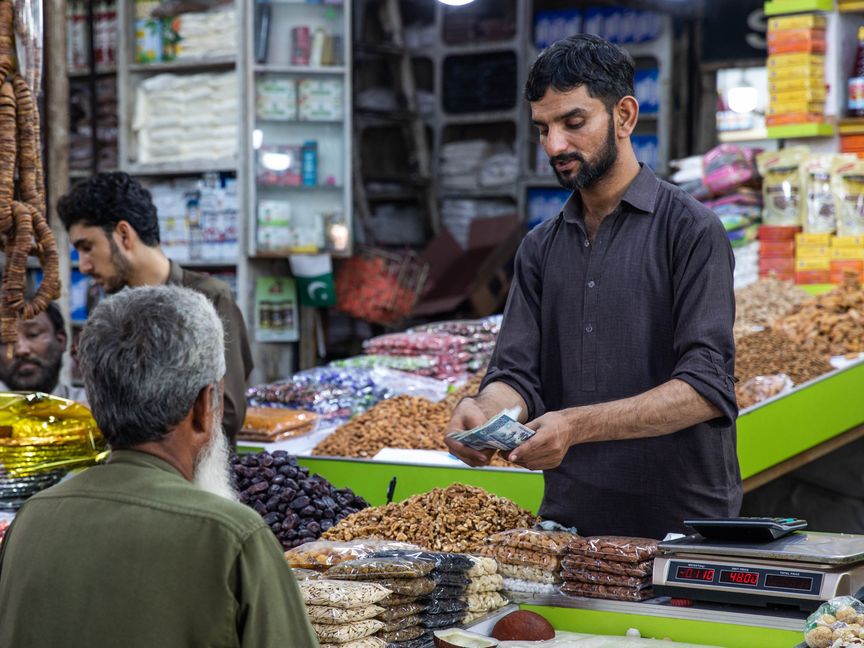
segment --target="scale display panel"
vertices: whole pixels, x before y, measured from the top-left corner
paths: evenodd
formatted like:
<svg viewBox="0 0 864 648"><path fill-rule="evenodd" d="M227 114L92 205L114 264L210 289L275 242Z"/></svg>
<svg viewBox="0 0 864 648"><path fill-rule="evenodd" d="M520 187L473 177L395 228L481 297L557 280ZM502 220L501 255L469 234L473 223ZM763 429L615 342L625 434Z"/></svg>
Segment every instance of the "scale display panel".
<svg viewBox="0 0 864 648"><path fill-rule="evenodd" d="M770 567L699 563L680 560L671 560L665 582L669 584L675 583L711 587L736 588L749 591L759 590L772 593L782 593L786 592L809 595L818 595L821 590L823 573L800 571Z"/></svg>

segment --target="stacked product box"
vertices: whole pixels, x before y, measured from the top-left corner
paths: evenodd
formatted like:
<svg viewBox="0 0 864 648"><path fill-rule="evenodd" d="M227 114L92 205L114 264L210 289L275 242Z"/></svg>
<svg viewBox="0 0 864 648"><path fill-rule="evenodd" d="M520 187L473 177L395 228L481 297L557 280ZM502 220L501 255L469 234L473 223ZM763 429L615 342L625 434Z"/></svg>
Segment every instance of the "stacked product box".
<svg viewBox="0 0 864 648"><path fill-rule="evenodd" d="M856 273L864 282L864 236L833 236L831 240L830 255L830 281L834 284L842 284L844 276L847 272Z"/></svg>
<svg viewBox="0 0 864 648"><path fill-rule="evenodd" d="M769 86L769 106L766 121L768 126L808 123L818 123L824 121L826 91L825 74L825 54L826 44L825 35L826 17L816 12L771 18L768 23L768 55L767 63Z"/></svg>
<svg viewBox="0 0 864 648"><path fill-rule="evenodd" d="M829 233L797 233L795 239L795 284L824 284L830 282L831 268L831 239L833 235Z"/></svg>
<svg viewBox="0 0 864 648"><path fill-rule="evenodd" d="M775 226L761 225L758 231L758 238L760 246L759 277L775 276L779 280L793 281L795 277L795 269L796 259L795 255L796 235L801 232L801 227L795 226Z"/></svg>

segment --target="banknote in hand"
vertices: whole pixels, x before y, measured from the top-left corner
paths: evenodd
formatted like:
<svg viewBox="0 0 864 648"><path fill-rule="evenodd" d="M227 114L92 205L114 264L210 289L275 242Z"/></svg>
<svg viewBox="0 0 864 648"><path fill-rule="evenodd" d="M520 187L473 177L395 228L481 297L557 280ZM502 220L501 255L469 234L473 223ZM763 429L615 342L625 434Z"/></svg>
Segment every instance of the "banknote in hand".
<svg viewBox="0 0 864 648"><path fill-rule="evenodd" d="M512 450L534 435L534 431L521 424L504 411L495 416L482 425L467 431L454 433L449 436L467 446L477 450L486 449L493 449L505 451Z"/></svg>

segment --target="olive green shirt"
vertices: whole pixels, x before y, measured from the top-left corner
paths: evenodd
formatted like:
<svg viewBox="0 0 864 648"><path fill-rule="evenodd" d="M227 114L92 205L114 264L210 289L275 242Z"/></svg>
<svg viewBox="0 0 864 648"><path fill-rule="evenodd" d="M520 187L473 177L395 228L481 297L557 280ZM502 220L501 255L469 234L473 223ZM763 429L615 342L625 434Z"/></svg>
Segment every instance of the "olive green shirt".
<svg viewBox="0 0 864 648"><path fill-rule="evenodd" d="M172 260L167 284L187 287L203 294L210 300L223 323L225 336L225 350L226 372L224 380L224 412L223 427L230 441L234 443L243 423L246 410L246 382L253 369L253 361L246 328L243 317L234 300L228 285L218 279L183 268Z"/></svg>
<svg viewBox="0 0 864 648"><path fill-rule="evenodd" d="M198 648L248 647L253 648L314 648L318 646L294 578L276 538L258 514L248 507L196 488L167 463L147 453L115 450L106 465L94 467L31 498L21 509L0 548L0 646L20 648Z"/></svg>

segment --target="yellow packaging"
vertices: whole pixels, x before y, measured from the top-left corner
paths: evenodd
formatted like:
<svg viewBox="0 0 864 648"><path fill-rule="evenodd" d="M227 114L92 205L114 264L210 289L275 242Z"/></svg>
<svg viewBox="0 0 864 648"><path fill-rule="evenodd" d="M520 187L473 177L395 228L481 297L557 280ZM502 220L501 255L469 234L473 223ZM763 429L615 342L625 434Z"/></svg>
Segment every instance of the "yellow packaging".
<svg viewBox="0 0 864 648"><path fill-rule="evenodd" d="M830 270L831 257L823 257L812 258L806 257L808 258L796 258L795 263L795 267L796 271L823 270Z"/></svg>
<svg viewBox="0 0 864 648"><path fill-rule="evenodd" d="M796 92L821 90L825 95L826 91L826 86L823 78L803 77L795 77L793 78L784 78L770 82L768 88L769 96L779 95Z"/></svg>
<svg viewBox="0 0 864 648"><path fill-rule="evenodd" d="M827 24L826 18L823 14L811 13L769 18L768 23L768 31L778 31L795 29L816 28L824 28Z"/></svg>
<svg viewBox="0 0 864 648"><path fill-rule="evenodd" d="M808 88L800 88L796 90L776 93L771 93L769 96L771 104L795 103L806 102L824 101L826 96L826 88L823 86L814 89Z"/></svg>
<svg viewBox="0 0 864 648"><path fill-rule="evenodd" d="M802 245L804 246L796 246L795 254L796 258L830 258L832 248L825 246Z"/></svg>
<svg viewBox="0 0 864 648"><path fill-rule="evenodd" d="M795 113L822 113L824 110L824 101L818 102L801 102L769 103L767 114L771 115Z"/></svg>
<svg viewBox="0 0 864 648"><path fill-rule="evenodd" d="M834 260L864 260L864 248L846 247L848 248L840 247L835 248L831 248L831 258Z"/></svg>
<svg viewBox="0 0 864 648"><path fill-rule="evenodd" d="M864 236L834 236L831 243L834 248L855 248L859 247L864 248Z"/></svg>
<svg viewBox="0 0 864 648"><path fill-rule="evenodd" d="M797 233L795 237L796 245L796 250L802 247L829 247L831 243L832 235L830 232L824 231L820 233ZM829 165L828 169L829 175L831 167Z"/></svg>
<svg viewBox="0 0 864 648"><path fill-rule="evenodd" d="M809 154L808 148L803 146L785 148L778 151L767 151L760 154L756 158L759 171L763 178L763 224L774 226L797 226L801 224L805 202L803 199L801 166Z"/></svg>
<svg viewBox="0 0 864 648"><path fill-rule="evenodd" d="M837 234L843 237L864 235L864 160L857 159L851 160L840 160L832 170L832 190L835 200L837 219Z"/></svg>
<svg viewBox="0 0 864 648"><path fill-rule="evenodd" d="M825 83L825 78L824 63L816 63L818 64L789 66L770 68L767 69L767 74L769 81L773 82L778 81L796 81L814 83L814 82Z"/></svg>
<svg viewBox="0 0 864 648"><path fill-rule="evenodd" d="M795 53L791 54L780 54L767 57L767 68L796 67L802 66L813 67L819 65L824 70L825 59L824 54L802 53Z"/></svg>

